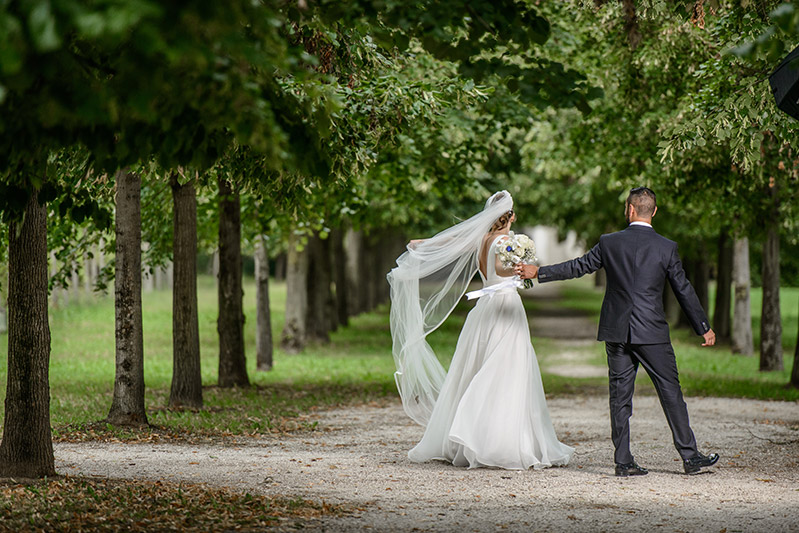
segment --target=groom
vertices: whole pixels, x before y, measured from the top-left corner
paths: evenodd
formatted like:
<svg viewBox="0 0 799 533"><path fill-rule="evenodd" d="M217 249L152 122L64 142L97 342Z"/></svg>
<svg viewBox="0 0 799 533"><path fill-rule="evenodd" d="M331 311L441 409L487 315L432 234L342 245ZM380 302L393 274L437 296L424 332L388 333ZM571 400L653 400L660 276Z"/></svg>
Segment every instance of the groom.
<svg viewBox="0 0 799 533"><path fill-rule="evenodd" d="M616 476L646 475L648 471L636 463L630 451L630 419L635 380L639 364L645 368L655 387L673 435L674 444L683 460L686 474L698 474L702 468L715 464L719 457L714 453L705 456L698 451L679 383L676 361L662 304L662 293L667 279L696 333L704 338L703 346L714 346L715 336L693 288L686 278L677 250L677 244L661 236L652 228L651 221L657 210L655 192L645 187L631 189L625 204L625 215L629 226L621 231L601 236L598 244L582 257L551 266L518 265L515 272L523 278L538 278L540 283L575 278L605 267L607 283L599 321L598 340L605 341L609 370L609 389L612 438L615 448Z"/></svg>

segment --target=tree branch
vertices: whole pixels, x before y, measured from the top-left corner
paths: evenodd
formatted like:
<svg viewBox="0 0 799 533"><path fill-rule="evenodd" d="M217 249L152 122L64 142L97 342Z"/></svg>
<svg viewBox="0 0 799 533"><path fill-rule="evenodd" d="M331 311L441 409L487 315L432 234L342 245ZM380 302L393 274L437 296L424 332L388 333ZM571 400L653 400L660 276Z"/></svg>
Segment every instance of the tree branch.
<svg viewBox="0 0 799 533"><path fill-rule="evenodd" d="M627 32L630 45L632 50L635 50L640 44L642 40L642 36L639 30L638 21L636 13L634 0L622 0L623 7L625 18L625 31Z"/></svg>

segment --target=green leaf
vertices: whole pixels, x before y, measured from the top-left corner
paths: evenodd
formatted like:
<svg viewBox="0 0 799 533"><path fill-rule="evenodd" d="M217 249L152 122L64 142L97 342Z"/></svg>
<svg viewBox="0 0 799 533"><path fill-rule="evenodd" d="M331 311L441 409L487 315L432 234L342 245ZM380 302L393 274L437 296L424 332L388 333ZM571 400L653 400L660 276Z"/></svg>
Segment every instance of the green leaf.
<svg viewBox="0 0 799 533"><path fill-rule="evenodd" d="M22 56L20 49L22 46L22 30L20 22L17 18L8 13L0 12L0 71L9 74L16 74L22 67Z"/></svg>
<svg viewBox="0 0 799 533"><path fill-rule="evenodd" d="M793 18L795 11L794 6L790 3L783 3L775 9L769 14L770 19L783 31L787 33L791 31L793 24Z"/></svg>
<svg viewBox="0 0 799 533"><path fill-rule="evenodd" d="M62 41L56 30L56 20L52 12L49 0L39 2L31 11L28 20L28 24L34 44L37 50L41 52L47 52L55 50L61 46Z"/></svg>
<svg viewBox="0 0 799 533"><path fill-rule="evenodd" d="M584 98L577 98L574 104L577 109L581 112L583 116L588 116L592 111L591 107Z"/></svg>
<svg viewBox="0 0 799 533"><path fill-rule="evenodd" d="M600 87L591 87L586 93L586 99L589 100L599 99L604 97L604 90Z"/></svg>
<svg viewBox="0 0 799 533"><path fill-rule="evenodd" d="M405 34L397 31L394 35L394 45L399 49L397 50L403 51L407 50L410 44L410 38Z"/></svg>
<svg viewBox="0 0 799 533"><path fill-rule="evenodd" d="M741 57L747 57L751 55L754 51L754 44L750 42L747 42L743 44L733 48L726 52Z"/></svg>

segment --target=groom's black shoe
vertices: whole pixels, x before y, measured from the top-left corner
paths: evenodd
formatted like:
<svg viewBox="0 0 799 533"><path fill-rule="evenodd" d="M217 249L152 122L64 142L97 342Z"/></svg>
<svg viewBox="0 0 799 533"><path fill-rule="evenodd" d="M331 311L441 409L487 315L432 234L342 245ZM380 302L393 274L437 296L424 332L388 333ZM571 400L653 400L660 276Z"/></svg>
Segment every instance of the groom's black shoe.
<svg viewBox="0 0 799 533"><path fill-rule="evenodd" d="M684 460L684 469L686 474L693 475L700 473L702 467L706 467L714 465L719 460L719 455L715 453L712 453L706 456L700 453L695 457Z"/></svg>
<svg viewBox="0 0 799 533"><path fill-rule="evenodd" d="M648 474L648 470L640 466L634 461L633 462L624 464L622 463L617 463L615 469L615 475L618 477L639 476Z"/></svg>

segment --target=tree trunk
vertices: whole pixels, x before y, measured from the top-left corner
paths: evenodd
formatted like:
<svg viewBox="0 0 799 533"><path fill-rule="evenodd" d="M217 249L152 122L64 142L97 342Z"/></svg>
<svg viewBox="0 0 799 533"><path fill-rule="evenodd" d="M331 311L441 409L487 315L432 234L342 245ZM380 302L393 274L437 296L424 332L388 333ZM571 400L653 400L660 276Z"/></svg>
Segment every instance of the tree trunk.
<svg viewBox="0 0 799 533"><path fill-rule="evenodd" d="M271 321L269 290L269 258L267 252L266 239L264 235L259 235L256 240L255 249L256 306L257 310L256 345L256 368L260 371L270 371L273 366L273 343Z"/></svg>
<svg viewBox="0 0 799 533"><path fill-rule="evenodd" d="M88 253L84 253L83 258L84 267L83 286L84 292L87 297L91 297L94 284L94 258L89 256L93 254L93 250L94 246L90 246ZM88 235L88 230L85 230L84 235Z"/></svg>
<svg viewBox="0 0 799 533"><path fill-rule="evenodd" d="M375 253L375 248L373 243L374 237L370 236L364 235L362 239L362 243L359 269L361 278L362 290L362 308L364 312L368 312L372 310L377 306L378 298L374 281L374 270L379 259Z"/></svg>
<svg viewBox="0 0 799 533"><path fill-rule="evenodd" d="M337 301L335 296L334 289L335 275L333 251L333 243L330 235L328 234L327 238L321 241L321 267L324 274L323 293L324 317L325 325L328 333L337 330L339 324L338 317Z"/></svg>
<svg viewBox="0 0 799 533"><path fill-rule="evenodd" d="M50 418L49 364L50 352L50 332L48 318L48 286L46 208L38 202L36 192L28 201L22 223L12 222L9 229L9 273L8 294L9 328L7 362L8 368L2 442L0 442L0 477L38 478L55 475Z"/></svg>
<svg viewBox="0 0 799 533"><path fill-rule="evenodd" d="M79 268L77 262L72 261L71 265L70 282L70 290L73 295L76 302L80 302L80 278L78 270Z"/></svg>
<svg viewBox="0 0 799 533"><path fill-rule="evenodd" d="M623 9L625 20L625 32L627 33L630 47L633 51L639 46L642 40L642 36L639 29L637 16L635 8L635 4L634 0L622 0Z"/></svg>
<svg viewBox="0 0 799 533"><path fill-rule="evenodd" d="M155 269L145 263L142 272L142 291L149 293L155 291ZM147 251L150 246L146 241L143 245L143 251Z"/></svg>
<svg viewBox="0 0 799 533"><path fill-rule="evenodd" d="M783 370L782 354L782 330L780 308L780 293L779 233L777 225L771 222L768 227L766 240L763 251L762 290L763 290L761 324L760 355L760 371Z"/></svg>
<svg viewBox="0 0 799 533"><path fill-rule="evenodd" d="M226 179L220 177L218 181L220 201L219 240L219 279L218 288L219 308L218 327L220 351L219 360L219 387L245 386L249 385L245 358L243 328L244 319L243 310L240 204L238 193L233 191Z"/></svg>
<svg viewBox="0 0 799 533"><path fill-rule="evenodd" d="M338 325L347 326L349 321L348 298L346 268L346 257L344 245L344 232L338 228L331 233L333 262L334 275L335 295L336 314Z"/></svg>
<svg viewBox="0 0 799 533"><path fill-rule="evenodd" d="M297 353L304 349L307 341L307 317L308 297L307 290L309 261L307 250L298 250L299 238L292 234L289 239L287 254L286 283L287 287L285 318L285 323L281 338L281 348L290 353Z"/></svg>
<svg viewBox="0 0 799 533"><path fill-rule="evenodd" d="M316 234L310 238L307 246L309 263L308 268L308 281L307 296L308 300L306 333L309 340L325 343L330 342L329 333L337 328L335 299L332 290L332 273L330 239L323 239Z"/></svg>
<svg viewBox="0 0 799 533"><path fill-rule="evenodd" d="M375 294L374 308L387 301L389 297L389 287L386 278L386 274L389 270L387 266L393 255L393 245L390 233L386 231L383 235L379 234L375 236L372 244L374 261L372 263L371 274L374 296Z"/></svg>
<svg viewBox="0 0 799 533"><path fill-rule="evenodd" d="M218 248L213 251L210 263L210 273L212 277L218 279L219 275L219 250Z"/></svg>
<svg viewBox="0 0 799 533"><path fill-rule="evenodd" d="M732 266L732 249L729 234L725 228L720 232L719 239L716 295L714 311L713 328L719 342L730 342L731 304Z"/></svg>
<svg viewBox="0 0 799 533"><path fill-rule="evenodd" d="M329 285L329 280L324 272L322 242L319 236L313 234L308 240L306 251L308 258L307 283L306 334L308 341L329 342L328 331L325 314L326 292L325 285Z"/></svg>
<svg viewBox="0 0 799 533"><path fill-rule="evenodd" d="M373 270L373 282L375 287L376 299L376 306L388 301L390 293L390 289L386 277L387 272L390 270L389 265L392 259L396 257L392 235L389 231L386 234L378 237L375 244L376 261Z"/></svg>
<svg viewBox="0 0 799 533"><path fill-rule="evenodd" d="M348 311L349 316L356 316L365 310L365 298L366 300L365 281L361 277L362 270L361 270L363 250L363 234L359 231L355 231L351 229L346 232L344 247L345 245L346 263L346 284Z"/></svg>
<svg viewBox="0 0 799 533"><path fill-rule="evenodd" d="M198 315L197 284L197 206L194 179L182 185L177 180L177 174L173 174L170 180L173 202L173 372L169 402L170 408L183 406L200 409L203 405Z"/></svg>
<svg viewBox="0 0 799 533"><path fill-rule="evenodd" d="M285 281L286 277L287 265L287 255L285 252L279 254L275 259L275 271L274 276L275 280L281 281Z"/></svg>
<svg viewBox="0 0 799 533"><path fill-rule="evenodd" d="M170 265L166 263L165 265L154 267L154 280L155 290L166 290L171 288L169 269Z"/></svg>
<svg viewBox="0 0 799 533"><path fill-rule="evenodd" d="M141 181L139 175L122 169L116 173L116 222L115 305L116 371L112 404L107 419L110 424L136 426L148 424L144 403L144 373L141 293L142 289L141 256Z"/></svg>
<svg viewBox="0 0 799 533"><path fill-rule="evenodd" d="M749 259L749 245L747 237L735 238L733 250L733 269L732 273L734 282L734 306L732 336L732 351L741 355L750 356L754 354L751 312L750 289L751 281Z"/></svg>

